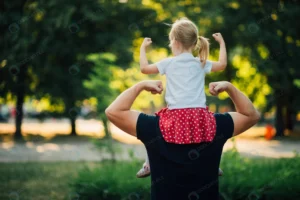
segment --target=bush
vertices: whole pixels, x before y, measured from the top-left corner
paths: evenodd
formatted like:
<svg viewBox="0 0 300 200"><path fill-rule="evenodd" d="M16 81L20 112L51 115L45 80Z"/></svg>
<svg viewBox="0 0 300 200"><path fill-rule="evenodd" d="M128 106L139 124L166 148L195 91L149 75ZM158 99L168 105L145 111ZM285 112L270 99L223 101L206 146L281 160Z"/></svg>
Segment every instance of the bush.
<svg viewBox="0 0 300 200"><path fill-rule="evenodd" d="M221 167L224 172L224 176L220 178L220 192L224 199L233 199L237 200L241 199L258 200L272 199L273 200L291 200L300 199L300 171L298 170L300 167L300 157L297 155L293 158L272 159L260 158L249 158L240 156L238 152L234 149L225 153L224 153L222 158Z"/></svg>
<svg viewBox="0 0 300 200"><path fill-rule="evenodd" d="M115 162L105 161L100 168L92 170L88 169L80 171L79 175L75 182L72 186L74 188L74 192L77 193L81 200L119 200L124 199L128 200L143 199L150 199L150 179L139 179L135 177L137 170L141 167L142 163L134 161L135 162L120 162L122 161Z"/></svg>
<svg viewBox="0 0 300 200"><path fill-rule="evenodd" d="M237 151L234 149L223 154L221 167L225 174L220 179L220 192L224 200L231 199L247 199L251 200L268 199L276 200L289 199L300 199L300 170L300 156L288 159L269 159L249 158L241 157ZM141 163L137 161L129 162L122 161L114 163L110 162L105 162L100 168L92 170L88 168L80 172L78 177L72 185L74 190L82 200L93 200L95 199L112 200L129 199L127 200L143 199L147 200L150 199L150 179L139 179L135 178L136 171L141 167Z"/></svg>

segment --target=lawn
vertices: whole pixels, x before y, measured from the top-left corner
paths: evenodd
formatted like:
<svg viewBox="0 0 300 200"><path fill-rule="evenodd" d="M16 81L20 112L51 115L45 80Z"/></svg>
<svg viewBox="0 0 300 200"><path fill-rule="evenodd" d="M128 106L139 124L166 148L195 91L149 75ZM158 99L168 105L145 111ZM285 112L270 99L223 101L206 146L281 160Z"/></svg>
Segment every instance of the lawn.
<svg viewBox="0 0 300 200"><path fill-rule="evenodd" d="M78 174L78 171L83 170L86 166L92 169L96 167L100 167L100 163L92 162L48 162L41 163L32 162L28 163L0 163L0 199L3 200L9 199L10 200L56 200L75 199L71 197L77 194L73 194L71 190L70 184Z"/></svg>
<svg viewBox="0 0 300 200"><path fill-rule="evenodd" d="M32 163L0 163L0 199L19 200L55 200L96 199L109 200L132 199L149 199L149 191L150 183L149 179L135 179L135 173L140 168L141 161L135 159L131 162L121 161L114 163L108 161L100 163L98 162L76 162ZM251 200L268 199L296 199L300 199L300 156L295 156L294 158L278 159L246 158L241 156L234 150L223 154L221 166L224 172L224 176L220 178L220 191L224 199L247 199Z"/></svg>

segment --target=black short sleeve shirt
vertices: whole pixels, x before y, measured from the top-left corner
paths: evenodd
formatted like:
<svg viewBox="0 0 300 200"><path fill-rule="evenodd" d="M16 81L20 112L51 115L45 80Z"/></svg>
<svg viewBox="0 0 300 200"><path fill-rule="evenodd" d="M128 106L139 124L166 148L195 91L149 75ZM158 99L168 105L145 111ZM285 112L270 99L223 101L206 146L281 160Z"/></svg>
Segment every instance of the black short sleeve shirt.
<svg viewBox="0 0 300 200"><path fill-rule="evenodd" d="M232 118L228 113L222 114L214 114L216 120L217 128L216 135L213 142L196 144L173 144L165 142L159 128L159 117L141 113L138 118L137 125L137 138L143 142L146 148L150 162L151 174L151 200L162 200L170 199L191 200L206 199L213 200L219 198L218 185L218 172L223 146L227 140L232 136L234 127Z"/></svg>

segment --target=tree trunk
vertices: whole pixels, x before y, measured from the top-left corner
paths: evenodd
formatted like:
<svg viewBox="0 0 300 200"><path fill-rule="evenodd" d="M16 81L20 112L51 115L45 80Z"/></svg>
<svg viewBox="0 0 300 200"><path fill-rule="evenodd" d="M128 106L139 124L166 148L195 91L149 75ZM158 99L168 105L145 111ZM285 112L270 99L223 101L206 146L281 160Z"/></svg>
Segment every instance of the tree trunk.
<svg viewBox="0 0 300 200"><path fill-rule="evenodd" d="M108 121L105 116L104 118L103 116L102 120L104 128L105 135L104 138L107 138L105 139L110 138L112 137L109 130L108 125Z"/></svg>
<svg viewBox="0 0 300 200"><path fill-rule="evenodd" d="M70 118L71 126L71 131L70 135L73 136L77 136L76 130L76 126L75 121L76 123L76 117L71 116Z"/></svg>
<svg viewBox="0 0 300 200"><path fill-rule="evenodd" d="M23 107L25 92L25 78L27 70L27 67L28 63L23 63L18 69L19 71L17 75L16 73L17 78L16 92L17 99L16 106L16 112L15 126L16 130L15 131L14 138L17 139L22 139L22 131L21 129L23 117ZM22 17L23 13L23 9L25 4L26 4L26 0L22 1L21 0L21 5L16 9L19 10L21 14ZM25 53L27 50L28 49L25 49Z"/></svg>
<svg viewBox="0 0 300 200"><path fill-rule="evenodd" d="M283 103L281 99L282 98L278 98L276 102L276 113L275 120L276 136L279 137L285 136L284 135L284 128L283 111Z"/></svg>
<svg viewBox="0 0 300 200"><path fill-rule="evenodd" d="M290 131L292 131L294 127L294 122L295 116L293 112L293 107L292 109L293 104L294 103L290 102L287 104L287 108L285 118L285 124L286 126L284 127Z"/></svg>
<svg viewBox="0 0 300 200"><path fill-rule="evenodd" d="M68 102L66 106L67 106L68 110L67 109L69 118L70 119L71 131L70 135L73 136L77 136L76 127L76 119L78 115L78 111L75 106L75 102L73 101L69 101L71 102Z"/></svg>
<svg viewBox="0 0 300 200"><path fill-rule="evenodd" d="M112 136L109 130L108 125L108 121L106 117L102 117L102 119L101 119L103 123L105 133L104 140L105 138L108 142L108 150L111 156L112 161L115 162L116 160L116 154L114 149Z"/></svg>
<svg viewBox="0 0 300 200"><path fill-rule="evenodd" d="M22 131L21 129L24 112L23 114L23 107L25 92L25 79L27 67L26 65L22 65L19 67L19 71L17 75L16 95L17 96L16 109L16 113L15 126L16 130L14 136L15 139L21 139L22 137Z"/></svg>

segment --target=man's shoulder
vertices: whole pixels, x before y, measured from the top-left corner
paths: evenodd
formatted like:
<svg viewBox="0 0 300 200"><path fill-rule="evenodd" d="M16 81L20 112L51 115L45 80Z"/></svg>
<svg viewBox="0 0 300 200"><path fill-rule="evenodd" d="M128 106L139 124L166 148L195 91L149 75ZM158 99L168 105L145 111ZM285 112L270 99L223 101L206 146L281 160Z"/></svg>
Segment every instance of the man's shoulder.
<svg viewBox="0 0 300 200"><path fill-rule="evenodd" d="M226 139L226 140L232 137L233 135L234 127L234 123L232 118L230 114L228 113L215 113L214 116L216 120L216 126L217 128L216 133L216 137L218 137L220 139Z"/></svg>
<svg viewBox="0 0 300 200"><path fill-rule="evenodd" d="M141 140L145 145L158 136L161 135L159 127L159 117L155 115L151 115L143 113L140 113L139 117L138 118L136 128L137 134L137 138Z"/></svg>

